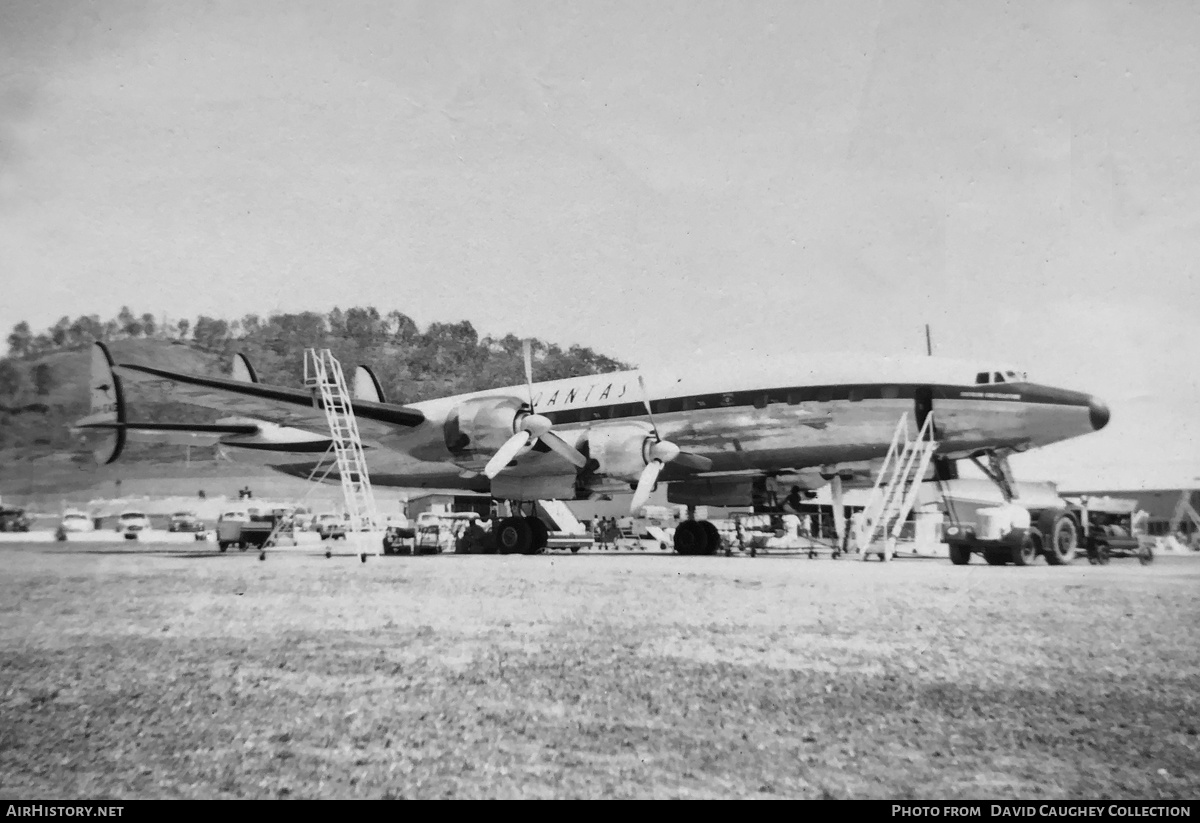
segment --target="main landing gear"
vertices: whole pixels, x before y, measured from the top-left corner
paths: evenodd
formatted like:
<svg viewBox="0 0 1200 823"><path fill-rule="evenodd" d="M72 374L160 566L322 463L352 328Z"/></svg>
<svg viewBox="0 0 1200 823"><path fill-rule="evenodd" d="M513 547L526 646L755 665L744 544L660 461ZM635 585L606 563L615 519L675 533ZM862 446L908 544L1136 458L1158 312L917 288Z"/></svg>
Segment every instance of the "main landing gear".
<svg viewBox="0 0 1200 823"><path fill-rule="evenodd" d="M524 554L531 555L545 552L548 542L548 526L536 515L523 515L519 514L502 519L498 525L497 538L498 551L502 554Z"/></svg>
<svg viewBox="0 0 1200 823"><path fill-rule="evenodd" d="M721 549L721 537L716 527L708 521L694 521L694 509L689 506L688 519L680 522L676 528L674 539L674 547L677 554L682 555L712 555Z"/></svg>

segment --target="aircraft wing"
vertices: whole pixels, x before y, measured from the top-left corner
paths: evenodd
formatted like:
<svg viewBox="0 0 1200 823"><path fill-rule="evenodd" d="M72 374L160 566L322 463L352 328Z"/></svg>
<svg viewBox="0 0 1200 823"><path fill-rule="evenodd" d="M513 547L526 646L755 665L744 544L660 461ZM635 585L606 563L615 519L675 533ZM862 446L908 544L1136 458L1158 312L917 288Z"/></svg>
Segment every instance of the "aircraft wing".
<svg viewBox="0 0 1200 823"><path fill-rule="evenodd" d="M176 373L148 366L125 363L112 365L113 370L127 384L135 384L163 401L182 402L218 410L231 415L240 415L276 422L283 425L316 427L318 432L326 429L327 422L320 400L308 389L283 387L223 378ZM414 428L427 419L421 411L407 406L354 399L352 405L363 439L372 440L394 432L396 428Z"/></svg>

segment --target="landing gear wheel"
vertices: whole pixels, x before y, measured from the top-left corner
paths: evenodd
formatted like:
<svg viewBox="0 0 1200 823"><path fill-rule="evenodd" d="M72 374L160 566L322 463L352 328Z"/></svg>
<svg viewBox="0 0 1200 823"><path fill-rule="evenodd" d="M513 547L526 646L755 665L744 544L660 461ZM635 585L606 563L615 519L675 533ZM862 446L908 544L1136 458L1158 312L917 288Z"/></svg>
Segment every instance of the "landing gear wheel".
<svg viewBox="0 0 1200 823"><path fill-rule="evenodd" d="M1040 547L1039 542L1035 534L1030 530L1026 530L1019 545L1015 546L1012 551L1012 561L1014 565L1019 566L1031 565L1036 559Z"/></svg>
<svg viewBox="0 0 1200 823"><path fill-rule="evenodd" d="M226 552L229 546L229 543L221 540L218 544L219 552L223 553Z"/></svg>
<svg viewBox="0 0 1200 823"><path fill-rule="evenodd" d="M690 556L708 554L707 533L698 521L683 521L677 526L674 537L674 547L677 554Z"/></svg>
<svg viewBox="0 0 1200 823"><path fill-rule="evenodd" d="M984 551L984 557L987 564L994 566L1004 566L1011 558L1010 552L1003 550L999 551L992 549L988 549Z"/></svg>
<svg viewBox="0 0 1200 823"><path fill-rule="evenodd" d="M327 549L325 553L325 557L328 559L331 558L332 554L331 550Z"/></svg>
<svg viewBox="0 0 1200 823"><path fill-rule="evenodd" d="M699 521L699 524L705 534L707 547L703 554L711 555L715 554L720 549L722 541L720 533L714 524L709 521Z"/></svg>
<svg viewBox="0 0 1200 823"><path fill-rule="evenodd" d="M967 565L970 561L971 554L970 550L965 547L951 543L948 546L949 557L952 564L957 565Z"/></svg>
<svg viewBox="0 0 1200 823"><path fill-rule="evenodd" d="M261 561L265 561L266 557L266 552L262 551L259 556L259 560Z"/></svg>
<svg viewBox="0 0 1200 823"><path fill-rule="evenodd" d="M1155 557L1153 547L1149 545L1144 545L1139 548L1138 555L1139 563L1144 566L1152 563Z"/></svg>
<svg viewBox="0 0 1200 823"><path fill-rule="evenodd" d="M503 520L499 527L497 538L500 554L507 554L519 553L524 554L532 553L533 535L532 529L528 521L523 517L510 517Z"/></svg>
<svg viewBox="0 0 1200 823"><path fill-rule="evenodd" d="M548 545L548 528L544 522L539 518L534 515L524 518L530 527L532 538L532 547L528 554L536 554L543 553L546 549Z"/></svg>
<svg viewBox="0 0 1200 823"><path fill-rule="evenodd" d="M1043 512L1038 525L1040 533L1045 536L1043 543L1043 552L1049 565L1067 565L1073 561L1077 544L1077 528L1073 519L1060 510Z"/></svg>
<svg viewBox="0 0 1200 823"><path fill-rule="evenodd" d="M1108 546L1103 544L1096 547L1096 563L1099 565L1108 565L1111 558L1111 553Z"/></svg>
<svg viewBox="0 0 1200 823"><path fill-rule="evenodd" d="M364 551L363 553L360 553L360 558L361 562L365 564L367 561L367 555Z"/></svg>

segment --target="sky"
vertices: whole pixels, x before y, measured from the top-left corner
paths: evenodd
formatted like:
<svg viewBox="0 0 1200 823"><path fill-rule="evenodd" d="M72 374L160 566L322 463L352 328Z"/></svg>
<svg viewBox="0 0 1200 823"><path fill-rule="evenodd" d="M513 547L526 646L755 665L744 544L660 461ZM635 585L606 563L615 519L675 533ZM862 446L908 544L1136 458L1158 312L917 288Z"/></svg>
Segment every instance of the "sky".
<svg viewBox="0 0 1200 823"><path fill-rule="evenodd" d="M1013 458L1020 479L1056 479L1067 488L1200 485L1200 163L1200 5L1190 2L773 2L570 2L119 2L0 0L0 329L24 320L41 330L63 315L115 315L122 305L172 318L373 306L403 311L421 324L469 319L482 335L511 333L588 346L646 367L782 351L924 354L927 322L937 355L1019 366L1038 382L1095 393L1110 404L1113 420L1103 432Z"/></svg>

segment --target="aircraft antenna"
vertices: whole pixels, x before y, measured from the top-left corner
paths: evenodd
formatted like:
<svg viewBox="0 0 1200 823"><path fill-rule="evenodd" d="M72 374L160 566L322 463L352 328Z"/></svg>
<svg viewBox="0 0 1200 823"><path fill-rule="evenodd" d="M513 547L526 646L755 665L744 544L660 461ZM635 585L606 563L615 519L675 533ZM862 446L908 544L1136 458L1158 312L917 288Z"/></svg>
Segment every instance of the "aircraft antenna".
<svg viewBox="0 0 1200 823"><path fill-rule="evenodd" d="M927 355L932 357L931 331L930 324L926 323L925 326L925 333L927 348Z"/></svg>

